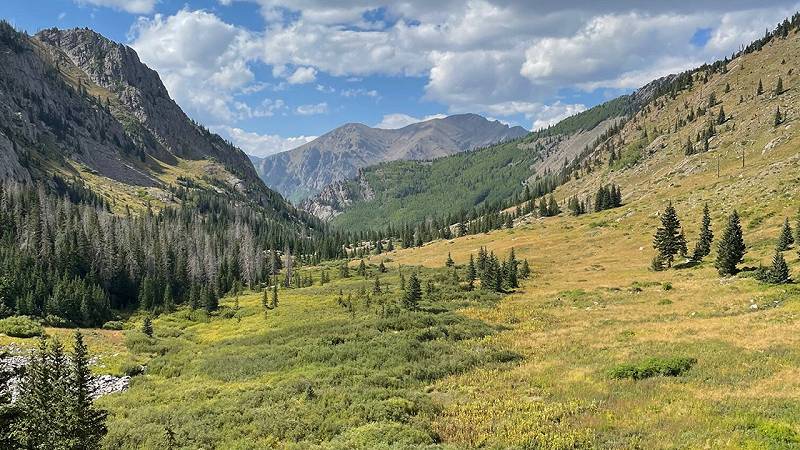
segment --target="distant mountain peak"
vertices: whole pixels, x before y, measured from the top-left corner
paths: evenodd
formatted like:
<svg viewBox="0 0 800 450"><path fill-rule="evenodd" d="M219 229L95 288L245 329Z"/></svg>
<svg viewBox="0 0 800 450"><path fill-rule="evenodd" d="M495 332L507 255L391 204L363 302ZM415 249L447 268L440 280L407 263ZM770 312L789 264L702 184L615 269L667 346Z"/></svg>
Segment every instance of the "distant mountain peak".
<svg viewBox="0 0 800 450"><path fill-rule="evenodd" d="M422 160L438 158L526 135L528 131L521 127L511 127L498 121L491 121L477 114L466 113L414 123L398 129L378 129L359 123L347 123L298 148L266 157L255 161L257 171L266 184L282 193L292 200L297 201L319 192L330 183L354 177L358 169L383 162L398 160Z"/></svg>

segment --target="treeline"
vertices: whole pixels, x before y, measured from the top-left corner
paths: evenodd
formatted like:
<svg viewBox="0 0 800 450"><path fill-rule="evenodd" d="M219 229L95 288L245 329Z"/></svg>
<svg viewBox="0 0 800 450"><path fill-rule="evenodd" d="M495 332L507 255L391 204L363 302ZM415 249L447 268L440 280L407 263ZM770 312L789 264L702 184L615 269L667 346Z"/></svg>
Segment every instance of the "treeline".
<svg viewBox="0 0 800 450"><path fill-rule="evenodd" d="M280 260L290 258L297 265L315 263L323 259L336 259L344 256L344 245L348 240L343 234L304 228L302 224L273 219L275 212L203 192L187 191L181 193L184 199L181 206L168 208L156 213L149 209L137 215L130 211L115 215L87 189L74 187L63 191L54 183L30 185L0 184L0 316L25 315L41 317L54 325L96 326L112 318L113 311L131 309L164 310L182 304L216 310L217 300L237 284L254 287L268 281L281 268Z"/></svg>

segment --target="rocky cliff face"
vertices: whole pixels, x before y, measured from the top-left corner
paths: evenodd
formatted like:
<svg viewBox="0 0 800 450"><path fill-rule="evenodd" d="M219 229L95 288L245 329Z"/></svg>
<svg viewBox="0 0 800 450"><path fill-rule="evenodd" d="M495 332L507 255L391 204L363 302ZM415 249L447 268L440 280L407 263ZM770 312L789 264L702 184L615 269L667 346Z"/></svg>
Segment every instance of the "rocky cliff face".
<svg viewBox="0 0 800 450"><path fill-rule="evenodd" d="M368 201L374 199L374 193L368 182L359 169L357 176L352 180L344 180L336 181L323 188L323 190L314 196L305 200L301 203L300 208L324 221L328 221L335 217L343 212L345 208L359 201Z"/></svg>
<svg viewBox="0 0 800 450"><path fill-rule="evenodd" d="M358 169L383 162L398 160L421 160L437 158L525 135L527 131L520 127L512 127L472 114L463 114L413 124L400 129L389 130L372 128L362 124L348 124L334 130L303 146L256 161L256 169L266 184L282 193L292 200L299 201L323 190L331 183L354 177Z"/></svg>
<svg viewBox="0 0 800 450"><path fill-rule="evenodd" d="M191 120L169 96L157 73L142 63L133 49L111 41L89 29L43 30L33 37L17 32L5 22L0 25L0 178L24 180L47 177L54 171L66 175L78 175L76 167L123 184L141 187L164 187L163 173L165 166L176 166L180 160L205 161L223 166L225 172L217 184L233 193L243 194L265 205L283 203L281 197L264 186L245 154Z"/></svg>

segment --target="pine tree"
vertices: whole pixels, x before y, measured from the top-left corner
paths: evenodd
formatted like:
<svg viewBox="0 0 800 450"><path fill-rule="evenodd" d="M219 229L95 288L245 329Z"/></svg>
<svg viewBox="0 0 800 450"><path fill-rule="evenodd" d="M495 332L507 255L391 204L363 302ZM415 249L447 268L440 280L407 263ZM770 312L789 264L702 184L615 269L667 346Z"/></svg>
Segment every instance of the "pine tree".
<svg viewBox="0 0 800 450"><path fill-rule="evenodd" d="M107 430L105 424L106 415L105 411L94 408L90 390L91 372L89 368L88 350L84 343L81 332L76 332L74 336L74 344L70 382L68 415L71 420L70 427L70 434L72 438L70 443L72 448L89 450L101 448L101 441Z"/></svg>
<svg viewBox="0 0 800 450"><path fill-rule="evenodd" d="M776 107L776 110L774 118L774 126L779 126L782 122L783 120L781 112L779 107Z"/></svg>
<svg viewBox="0 0 800 450"><path fill-rule="evenodd" d="M783 92L783 84L782 79L783 78L779 77L774 91L776 96L779 95L781 95Z"/></svg>
<svg viewBox="0 0 800 450"><path fill-rule="evenodd" d="M153 332L154 332L151 318L149 315L144 318L142 325L142 333L149 337L153 337Z"/></svg>
<svg viewBox="0 0 800 450"><path fill-rule="evenodd" d="M408 286L404 294L403 300L403 304L405 308L411 310L415 310L418 308L418 304L421 299L422 294L420 282L415 272L411 274L408 281Z"/></svg>
<svg viewBox="0 0 800 450"><path fill-rule="evenodd" d="M724 124L726 120L726 116L724 110L724 106L721 106L717 120L717 124L722 125L720 124Z"/></svg>
<svg viewBox="0 0 800 450"><path fill-rule="evenodd" d="M378 278L376 275L375 280L373 287L373 293L378 295L382 293L379 277Z"/></svg>
<svg viewBox="0 0 800 450"><path fill-rule="evenodd" d="M700 234L692 255L692 260L696 262L700 261L711 252L711 246L713 239L713 233L711 229L711 221L708 204L705 204L704 207Z"/></svg>
<svg viewBox="0 0 800 450"><path fill-rule="evenodd" d="M274 309L278 307L279 300L278 299L278 291L277 284L273 285L271 300L271 308Z"/></svg>
<svg viewBox="0 0 800 450"><path fill-rule="evenodd" d="M794 239L791 227L790 226L788 218L786 218L783 225L777 244L777 251L781 251L780 252L788 250L793 243L794 243Z"/></svg>
<svg viewBox="0 0 800 450"><path fill-rule="evenodd" d="M170 283L165 283L165 287L163 295L163 306L166 312L170 312L174 309L175 305L174 298L172 292L172 288Z"/></svg>
<svg viewBox="0 0 800 450"><path fill-rule="evenodd" d="M769 273L769 282L776 284L783 284L791 282L789 271L789 268L781 251L776 250Z"/></svg>
<svg viewBox="0 0 800 450"><path fill-rule="evenodd" d="M509 253L509 256L506 265L506 279L505 281L508 286L513 289L519 287L518 278L518 263L516 259L514 248L512 247Z"/></svg>
<svg viewBox="0 0 800 450"><path fill-rule="evenodd" d="M738 213L734 211L729 218L728 223L721 239L718 244L718 255L715 265L720 275L734 275L738 271L737 266L743 259L746 249L744 242Z"/></svg>
<svg viewBox="0 0 800 450"><path fill-rule="evenodd" d="M454 266L455 264L451 256L450 252L448 252L448 254L447 259L445 263L445 267L450 268Z"/></svg>
<svg viewBox="0 0 800 450"><path fill-rule="evenodd" d="M763 87L761 79L759 79L756 95L759 96L763 94Z"/></svg>
<svg viewBox="0 0 800 450"><path fill-rule="evenodd" d="M357 270L357 274L361 276L366 277L366 272L367 274L365 263L363 259L361 259Z"/></svg>
<svg viewBox="0 0 800 450"><path fill-rule="evenodd" d="M467 280L469 284L468 286L470 290L474 289L474 283L477 277L477 275L473 256L470 253L470 258L469 263L467 269Z"/></svg>
<svg viewBox="0 0 800 450"><path fill-rule="evenodd" d="M519 276L520 278L525 279L529 278L531 273L531 270L527 259L524 259L521 265Z"/></svg>
<svg viewBox="0 0 800 450"><path fill-rule="evenodd" d="M670 202L661 217L662 225L658 227L654 237L653 246L658 252L662 259L667 265L667 267L671 267L674 260L675 255L681 252L685 253L686 244L675 209Z"/></svg>
<svg viewBox="0 0 800 450"><path fill-rule="evenodd" d="M219 307L219 300L215 293L212 289L206 289L205 292L204 306L207 312L211 312L216 311Z"/></svg>

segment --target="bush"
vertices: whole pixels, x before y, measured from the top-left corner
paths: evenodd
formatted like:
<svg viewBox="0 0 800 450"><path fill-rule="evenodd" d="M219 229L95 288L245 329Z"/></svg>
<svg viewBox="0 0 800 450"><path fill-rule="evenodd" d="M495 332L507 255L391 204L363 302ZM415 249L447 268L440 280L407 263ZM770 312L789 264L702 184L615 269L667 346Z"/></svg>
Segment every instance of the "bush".
<svg viewBox="0 0 800 450"><path fill-rule="evenodd" d="M57 328L75 328L75 324L69 320L59 316L55 315L47 315L44 320L44 323L49 326Z"/></svg>
<svg viewBox="0 0 800 450"><path fill-rule="evenodd" d="M102 325L102 329L107 330L122 330L124 326L123 322L121 321L107 321L109 322L106 322Z"/></svg>
<svg viewBox="0 0 800 450"><path fill-rule="evenodd" d="M639 380L657 376L679 376L686 372L697 362L695 358L675 357L671 358L653 358L634 364L623 364L613 368L610 372L611 378L618 379L629 378L635 380Z"/></svg>
<svg viewBox="0 0 800 450"><path fill-rule="evenodd" d="M6 334L7 336L25 338L33 337L42 335L44 331L42 326L39 322L34 320L27 316L13 316L0 320L0 333Z"/></svg>
<svg viewBox="0 0 800 450"><path fill-rule="evenodd" d="M673 289L673 284L672 286L671 282L665 282L662 284L662 288L664 291L668 291Z"/></svg>
<svg viewBox="0 0 800 450"><path fill-rule="evenodd" d="M125 361L121 366L121 371L126 375L132 377L139 375L144 373L145 369L142 365L132 361Z"/></svg>

